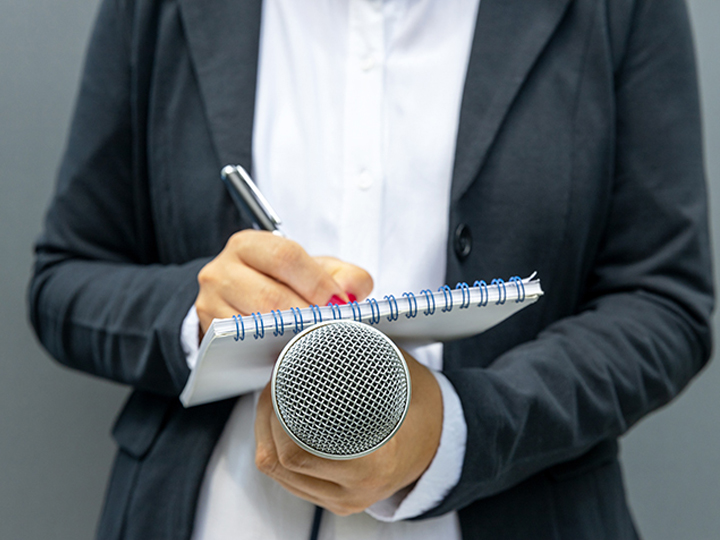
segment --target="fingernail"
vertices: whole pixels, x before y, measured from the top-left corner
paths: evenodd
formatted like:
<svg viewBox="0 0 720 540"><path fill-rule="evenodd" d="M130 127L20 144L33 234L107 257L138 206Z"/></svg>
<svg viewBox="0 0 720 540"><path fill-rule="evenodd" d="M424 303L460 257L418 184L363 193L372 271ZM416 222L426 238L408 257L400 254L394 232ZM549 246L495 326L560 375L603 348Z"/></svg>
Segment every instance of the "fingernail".
<svg viewBox="0 0 720 540"><path fill-rule="evenodd" d="M348 292L346 293L350 302L355 302L357 301L357 297L353 294Z"/></svg>
<svg viewBox="0 0 720 540"><path fill-rule="evenodd" d="M328 305L333 304L339 305L343 305L347 303L343 299L336 295L333 295L330 300L329 299Z"/></svg>

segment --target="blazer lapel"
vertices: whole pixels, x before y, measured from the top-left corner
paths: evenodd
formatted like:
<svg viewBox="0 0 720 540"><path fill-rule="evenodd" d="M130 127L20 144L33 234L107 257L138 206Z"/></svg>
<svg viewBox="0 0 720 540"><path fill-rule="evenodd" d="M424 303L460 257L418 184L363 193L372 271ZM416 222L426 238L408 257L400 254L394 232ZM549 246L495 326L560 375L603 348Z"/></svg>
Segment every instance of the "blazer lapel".
<svg viewBox="0 0 720 540"><path fill-rule="evenodd" d="M481 0L464 89L458 133L452 187L452 200L457 201L473 181L485 160L489 149L520 87L572 0L539 0L532 2L520 0ZM262 0L178 0L192 56L220 164L238 163L252 170L252 136L256 86Z"/></svg>
<svg viewBox="0 0 720 540"><path fill-rule="evenodd" d="M247 170L252 170L252 138L258 59L260 24L262 0L179 0L181 14L215 146L220 164L242 164Z"/></svg>
<svg viewBox="0 0 720 540"><path fill-rule="evenodd" d="M485 160L489 149L517 93L537 58L562 18L571 0L537 0L530 2L522 0L481 0L463 94L452 183L452 201L456 202L464 193L477 175Z"/></svg>

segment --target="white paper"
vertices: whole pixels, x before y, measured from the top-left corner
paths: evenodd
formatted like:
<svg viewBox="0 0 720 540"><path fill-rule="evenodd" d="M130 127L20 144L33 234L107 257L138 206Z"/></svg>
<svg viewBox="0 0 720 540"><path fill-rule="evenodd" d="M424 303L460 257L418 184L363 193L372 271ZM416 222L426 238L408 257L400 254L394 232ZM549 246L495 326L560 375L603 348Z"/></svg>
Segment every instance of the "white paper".
<svg viewBox="0 0 720 540"><path fill-rule="evenodd" d="M426 291L338 306L329 306L297 309L216 320L212 322L200 346L198 361L180 397L182 404L187 407L240 395L264 387L269 380L274 363L283 347L299 332L317 323L330 320L354 320L372 325L386 334L400 345L448 341L472 336L483 332L536 301L543 293L539 282L534 276L526 279L483 286L451 289L445 288L434 292Z"/></svg>

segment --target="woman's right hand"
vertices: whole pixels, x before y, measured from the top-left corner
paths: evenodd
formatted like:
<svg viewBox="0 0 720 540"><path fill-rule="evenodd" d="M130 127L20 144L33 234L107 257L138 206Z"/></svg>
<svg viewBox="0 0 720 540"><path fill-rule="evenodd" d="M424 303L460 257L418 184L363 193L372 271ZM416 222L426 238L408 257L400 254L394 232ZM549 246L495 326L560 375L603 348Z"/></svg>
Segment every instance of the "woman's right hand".
<svg viewBox="0 0 720 540"><path fill-rule="evenodd" d="M311 305L325 305L329 302L347 302L350 295L362 300L371 292L373 285L371 276L364 270L352 264L329 257L312 257L296 242L265 231L245 230L233 235L219 255L202 268L198 276L200 289L195 304L200 323L201 336L205 333L214 318L228 318L238 314L247 315L254 312L267 312Z"/></svg>

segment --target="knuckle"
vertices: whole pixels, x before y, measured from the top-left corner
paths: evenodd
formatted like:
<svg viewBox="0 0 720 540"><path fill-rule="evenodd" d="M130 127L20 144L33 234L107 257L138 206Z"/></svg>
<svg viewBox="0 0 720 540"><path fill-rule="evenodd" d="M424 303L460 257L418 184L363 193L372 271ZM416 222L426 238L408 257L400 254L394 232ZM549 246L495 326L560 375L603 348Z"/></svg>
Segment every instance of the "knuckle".
<svg viewBox="0 0 720 540"><path fill-rule="evenodd" d="M368 496L359 491L355 488L347 488L326 502L328 503L327 509L340 516L347 516L365 511L372 504L369 500Z"/></svg>
<svg viewBox="0 0 720 540"><path fill-rule="evenodd" d="M199 295L195 302L195 308L198 316L202 316L211 312L203 296Z"/></svg>
<svg viewBox="0 0 720 540"><path fill-rule="evenodd" d="M395 466L393 460L379 459L377 456L371 455L361 459L365 460L362 465L353 469L352 474L348 481L353 487L353 493L377 493L385 490L392 482L395 475Z"/></svg>
<svg viewBox="0 0 720 540"><path fill-rule="evenodd" d="M377 492L383 490L385 486L384 480L378 475L368 475L360 480L359 486L363 491L372 492Z"/></svg>
<svg viewBox="0 0 720 540"><path fill-rule="evenodd" d="M252 229L246 229L234 233L229 237L223 250L220 256L226 256L231 255L234 257L242 258L242 254L247 251L252 249L257 243L259 239L258 232Z"/></svg>
<svg viewBox="0 0 720 540"><path fill-rule="evenodd" d="M245 230L236 232L231 235L226 243L226 248L236 249L242 246L248 238L248 231Z"/></svg>
<svg viewBox="0 0 720 540"><path fill-rule="evenodd" d="M278 458L280 465L289 470L298 470L303 468L306 463L306 456L299 450L293 450L287 450L279 453Z"/></svg>
<svg viewBox="0 0 720 540"><path fill-rule="evenodd" d="M317 303L324 303L328 294L326 290L326 282L320 279L316 279L311 285L309 291L310 297Z"/></svg>
<svg viewBox="0 0 720 540"><path fill-rule="evenodd" d="M275 455L263 446L259 446L256 448L255 461L256 468L267 475L271 475L277 466L277 460Z"/></svg>
<svg viewBox="0 0 720 540"><path fill-rule="evenodd" d="M290 240L282 242L278 242L274 248L274 256L278 263L278 264L287 269L293 269L299 265L303 256L303 250L296 242Z"/></svg>
<svg viewBox="0 0 720 540"><path fill-rule="evenodd" d="M267 283L259 286L258 289L258 298L259 302L258 307L258 311L266 312L276 308L282 304L283 300L283 293L276 285Z"/></svg>
<svg viewBox="0 0 720 540"><path fill-rule="evenodd" d="M202 287L212 281L213 270L212 267L212 261L206 265L202 267L197 276L197 280L200 286Z"/></svg>

